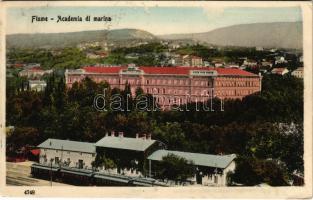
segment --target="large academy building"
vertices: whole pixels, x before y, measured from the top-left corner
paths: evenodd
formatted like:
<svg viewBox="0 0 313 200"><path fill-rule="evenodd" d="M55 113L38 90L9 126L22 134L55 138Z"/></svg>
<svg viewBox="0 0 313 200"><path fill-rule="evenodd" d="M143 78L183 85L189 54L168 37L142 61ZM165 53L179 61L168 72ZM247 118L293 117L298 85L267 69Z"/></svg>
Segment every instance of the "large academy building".
<svg viewBox="0 0 313 200"><path fill-rule="evenodd" d="M261 81L262 77L258 75L236 68L222 68L200 67L138 67L129 65L128 67L85 67L75 70L66 70L65 74L67 87L71 87L73 83L82 81L86 76L97 82L107 81L113 89L114 88L124 89L126 83L130 83L132 94L135 94L136 88L141 87L145 93L151 94L155 97L158 104L165 106L169 106L175 104L185 104L188 102L202 102L215 97L222 99L241 99L248 95L261 91Z"/></svg>

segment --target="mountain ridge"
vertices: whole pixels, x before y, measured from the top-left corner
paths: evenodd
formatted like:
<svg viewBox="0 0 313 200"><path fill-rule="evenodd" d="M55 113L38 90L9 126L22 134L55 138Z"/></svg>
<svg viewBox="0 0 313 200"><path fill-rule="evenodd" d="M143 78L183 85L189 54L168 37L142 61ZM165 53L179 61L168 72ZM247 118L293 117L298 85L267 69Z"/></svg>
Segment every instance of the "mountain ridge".
<svg viewBox="0 0 313 200"><path fill-rule="evenodd" d="M289 48L302 49L302 22L271 22L269 23L255 23L234 25L215 29L207 32L184 34L178 34L160 35L157 37L164 39L172 40L181 39L192 39L196 41L222 46L240 46L253 47L257 46L278 48ZM288 41L282 40L288 37Z"/></svg>
<svg viewBox="0 0 313 200"><path fill-rule="evenodd" d="M35 47L40 48L59 48L71 46L75 46L81 43L96 42L103 42L128 43L125 41L145 41L145 42L161 40L192 40L196 42L211 44L219 46L233 46L254 47L258 46L272 48L283 48L302 49L302 22L272 22L270 23L261 23L243 24L235 25L219 28L206 32L198 33L182 34L154 35L144 30L128 28L126 29L100 30L95 30L75 32L51 33L18 34L6 35L7 47L12 48L31 48Z"/></svg>

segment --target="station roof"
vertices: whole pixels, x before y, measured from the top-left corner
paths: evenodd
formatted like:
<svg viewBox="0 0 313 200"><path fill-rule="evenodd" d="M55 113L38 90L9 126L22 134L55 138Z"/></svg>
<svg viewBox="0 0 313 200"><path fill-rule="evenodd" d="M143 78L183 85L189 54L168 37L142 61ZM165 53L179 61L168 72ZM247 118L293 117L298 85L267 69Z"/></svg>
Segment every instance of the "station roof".
<svg viewBox="0 0 313 200"><path fill-rule="evenodd" d="M216 155L206 154L194 153L177 151L161 150L157 150L148 157L149 160L161 161L164 157L170 154L173 154L177 156L185 158L186 160L190 160L193 161L194 165L199 166L213 167L220 168L225 168L236 158L236 154L224 155Z"/></svg>
<svg viewBox="0 0 313 200"><path fill-rule="evenodd" d="M37 147L42 148L59 150L72 151L90 153L95 153L96 149L95 148L95 144L93 143L83 142L66 140L52 139L48 139L42 143Z"/></svg>
<svg viewBox="0 0 313 200"><path fill-rule="evenodd" d="M125 137L113 136L107 136L96 142L96 146L99 147L112 148L117 149L121 149L137 151L144 151L157 141L152 139L134 138Z"/></svg>

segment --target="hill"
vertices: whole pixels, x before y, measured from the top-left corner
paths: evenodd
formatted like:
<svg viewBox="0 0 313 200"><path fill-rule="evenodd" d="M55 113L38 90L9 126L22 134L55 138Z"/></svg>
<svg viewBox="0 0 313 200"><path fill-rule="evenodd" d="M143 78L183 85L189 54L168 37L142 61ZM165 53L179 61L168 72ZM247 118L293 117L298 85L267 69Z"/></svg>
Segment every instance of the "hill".
<svg viewBox="0 0 313 200"><path fill-rule="evenodd" d="M8 49L13 47L18 48L60 48L64 47L75 46L81 43L94 42L110 42L115 43L124 42L129 40L144 41L156 40L157 38L152 34L148 32L142 30L134 29L118 29L114 30L107 30L85 31L80 32L60 33L50 33L28 34L16 34L8 35L6 39Z"/></svg>
<svg viewBox="0 0 313 200"><path fill-rule="evenodd" d="M158 37L165 39L174 40L181 39L192 39L196 41L222 46L238 46L253 47L257 46L273 48L283 48L302 49L302 22L275 22L273 23L260 23L248 24L236 25L217 29L207 32L202 33L186 34L181 34L163 35Z"/></svg>

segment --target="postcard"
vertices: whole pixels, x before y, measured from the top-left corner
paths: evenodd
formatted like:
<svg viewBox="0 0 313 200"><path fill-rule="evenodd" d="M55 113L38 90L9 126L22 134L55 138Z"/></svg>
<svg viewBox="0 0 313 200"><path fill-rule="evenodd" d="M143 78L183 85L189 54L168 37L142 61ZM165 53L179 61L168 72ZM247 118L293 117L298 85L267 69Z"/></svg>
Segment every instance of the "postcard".
<svg viewBox="0 0 313 200"><path fill-rule="evenodd" d="M21 2L1 2L1 91L1 180L1 194L8 196L37 197L48 196L78 197L167 198L310 198L312 192L312 2L115 2Z"/></svg>

